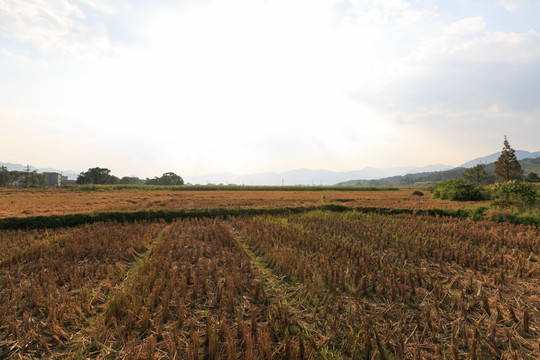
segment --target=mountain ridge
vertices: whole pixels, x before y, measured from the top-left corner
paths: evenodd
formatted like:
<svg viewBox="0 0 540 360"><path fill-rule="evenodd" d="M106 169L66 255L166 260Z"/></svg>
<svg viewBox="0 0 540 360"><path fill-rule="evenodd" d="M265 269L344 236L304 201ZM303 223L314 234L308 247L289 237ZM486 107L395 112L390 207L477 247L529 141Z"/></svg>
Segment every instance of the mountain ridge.
<svg viewBox="0 0 540 360"><path fill-rule="evenodd" d="M421 167L419 166L411 166L387 168L380 168L368 167L358 170L340 172L321 169L317 170L301 168L282 172L271 172L255 173L243 175L237 175L230 173L220 173L208 174L201 176L185 176L184 181L194 184L202 184L213 183L247 185L332 185L344 181L365 176L371 178L377 178L399 173L407 173L413 171L432 171L449 169L453 166L441 164L434 164Z"/></svg>
<svg viewBox="0 0 540 360"><path fill-rule="evenodd" d="M427 174L454 170L458 173L462 170L456 170L469 168L478 164L487 164L496 161L501 152L497 152L492 154L470 160L459 166L455 167L443 164L434 164L423 166L406 166L385 168L367 167L360 170L344 171L334 171L323 169L312 169L300 168L282 172L264 172L239 175L228 172L213 173L202 175L181 175L186 183L193 184L214 184L261 185L335 185L350 184L356 182L368 185L376 182L383 183L392 183L399 177L411 179L422 178L421 174ZM64 171L49 167L41 168L30 166L31 171L36 170L40 172L57 172L67 176L71 181L76 179L80 171L70 170ZM516 150L516 155L519 160L534 158L540 158L540 151L532 152L521 150ZM8 170L26 171L26 165L0 162L1 166L6 166Z"/></svg>
<svg viewBox="0 0 540 360"><path fill-rule="evenodd" d="M409 174L402 176L395 176L377 179L363 179L351 180L335 184L338 186L376 186L429 185L443 181L462 178L467 168L461 166L452 169L440 171ZM531 172L540 173L540 156L535 158L526 158L519 160L520 163L525 175ZM495 178L495 163L493 162L487 164L483 164L486 171L491 177Z"/></svg>
<svg viewBox="0 0 540 360"><path fill-rule="evenodd" d="M462 167L469 168L479 164L486 164L491 163L496 161L501 154L501 151L485 156L474 159L467 162L457 167ZM515 150L515 154L518 160L522 160L527 159L536 158L540 157L540 151L535 152L531 152L522 150Z"/></svg>

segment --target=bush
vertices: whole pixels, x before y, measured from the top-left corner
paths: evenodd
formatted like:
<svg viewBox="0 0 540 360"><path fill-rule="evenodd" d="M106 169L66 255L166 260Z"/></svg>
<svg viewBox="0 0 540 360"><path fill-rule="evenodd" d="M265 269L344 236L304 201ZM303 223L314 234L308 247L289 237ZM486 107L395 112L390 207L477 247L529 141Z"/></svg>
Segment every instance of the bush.
<svg viewBox="0 0 540 360"><path fill-rule="evenodd" d="M540 182L540 177L534 172L530 172L524 179L525 181L530 182L536 183Z"/></svg>
<svg viewBox="0 0 540 360"><path fill-rule="evenodd" d="M493 204L495 207L502 208L515 207L520 210L531 209L537 205L539 196L538 191L538 186L532 183L524 182L516 180L514 180L503 183L496 184L493 189Z"/></svg>
<svg viewBox="0 0 540 360"><path fill-rule="evenodd" d="M476 201L485 200L486 196L483 191L482 187L470 183L466 183L462 180L458 179L459 180L450 180L437 184L432 190L434 198L438 198L443 200L462 201Z"/></svg>

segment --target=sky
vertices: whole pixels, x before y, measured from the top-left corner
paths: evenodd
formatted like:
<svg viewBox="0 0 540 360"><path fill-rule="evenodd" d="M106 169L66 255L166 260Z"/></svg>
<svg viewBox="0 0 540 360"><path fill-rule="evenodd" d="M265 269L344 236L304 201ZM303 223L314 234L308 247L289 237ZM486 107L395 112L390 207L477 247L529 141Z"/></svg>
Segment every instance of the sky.
<svg viewBox="0 0 540 360"><path fill-rule="evenodd" d="M184 177L219 172L243 174L304 168L349 171L372 167L422 166L439 163L457 166L469 160L502 150L505 134L514 149L540 151L540 0L177 0L0 0L0 161L83 171L93 167L107 167L115 176L153 177L171 171Z"/></svg>

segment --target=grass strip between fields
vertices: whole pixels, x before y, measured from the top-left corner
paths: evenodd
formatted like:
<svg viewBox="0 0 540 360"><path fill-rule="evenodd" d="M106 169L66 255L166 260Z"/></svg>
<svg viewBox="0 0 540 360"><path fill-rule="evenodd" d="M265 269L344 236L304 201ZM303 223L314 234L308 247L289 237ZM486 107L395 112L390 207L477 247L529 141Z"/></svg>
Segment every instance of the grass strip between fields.
<svg viewBox="0 0 540 360"><path fill-rule="evenodd" d="M248 208L229 208L165 210L151 211L147 210L131 212L111 212L79 213L58 215L0 218L0 230L23 230L70 227L99 222L128 222L162 220L169 222L178 219L204 217L223 217L247 215L278 215L296 213L304 213L316 210L339 212L355 211L363 213L374 213L384 215L396 215L400 214L442 216L462 218L469 218L475 220L492 220L498 222L507 222L518 224L540 226L540 219L536 217L527 217L510 215L503 217L490 217L486 216L487 207L451 210L441 209L407 209L376 207L350 207L332 204L318 205L319 206L296 207Z"/></svg>
<svg viewBox="0 0 540 360"><path fill-rule="evenodd" d="M243 251L245 256L249 258L257 276L263 287L269 299L275 304L286 305L295 318L296 331L302 332L305 340L315 343L322 342L313 335L318 333L320 338L324 332L324 324L313 319L313 310L312 296L303 284L276 274L262 256L257 255L250 247L246 239L229 223L230 230L234 237L234 240Z"/></svg>
<svg viewBox="0 0 540 360"><path fill-rule="evenodd" d="M108 298L102 306L100 311L99 311L91 317L86 319L86 321L90 328L100 321L104 323L103 319L106 315L111 303L115 298L119 294L125 289L131 287L134 278L146 262L150 257L154 248L161 242L163 234L170 225L163 226L155 236L144 252L139 253L130 263L125 275L124 280L120 283L109 293ZM61 356L64 359L79 359L90 355L94 357L103 355L102 352L114 352L114 349L108 349L104 344L94 345L97 350L93 353L89 354L87 349L93 346L88 342L91 337L84 329L73 336L70 340L67 347L67 352Z"/></svg>

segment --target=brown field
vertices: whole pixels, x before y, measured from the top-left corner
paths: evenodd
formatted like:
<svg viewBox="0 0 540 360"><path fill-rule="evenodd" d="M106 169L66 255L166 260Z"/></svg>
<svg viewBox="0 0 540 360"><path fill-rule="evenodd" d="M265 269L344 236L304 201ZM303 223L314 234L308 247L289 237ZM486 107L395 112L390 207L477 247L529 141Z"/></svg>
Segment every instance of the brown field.
<svg viewBox="0 0 540 360"><path fill-rule="evenodd" d="M0 232L0 358L5 359L328 359L536 359L540 357L540 233L537 228L428 216L314 212L297 215L187 219L168 224L158 222L133 224L101 223L68 229Z"/></svg>
<svg viewBox="0 0 540 360"><path fill-rule="evenodd" d="M172 222L150 221L131 223L104 222L54 229L0 230L0 359L246 359L420 359L540 359L540 231L538 227L415 214L386 215L353 211L337 212L315 210L300 214L229 216L225 218L197 217ZM30 190L1 190L1 217L120 210L303 206L322 204L417 209L466 207L480 204L440 201L411 195L413 190L360 192L346 191L201 191L121 190L116 191Z"/></svg>
<svg viewBox="0 0 540 360"><path fill-rule="evenodd" d="M426 196L412 196L413 190L383 191L187 191L139 190L83 191L67 189L28 190L24 189L0 189L0 218L29 216L110 211L124 211L180 209L232 208L239 207L286 207L307 206L320 204L324 195L325 203L354 207L361 206L412 209L455 209L481 205L487 203L475 202L456 202L433 199L428 191L423 191Z"/></svg>

